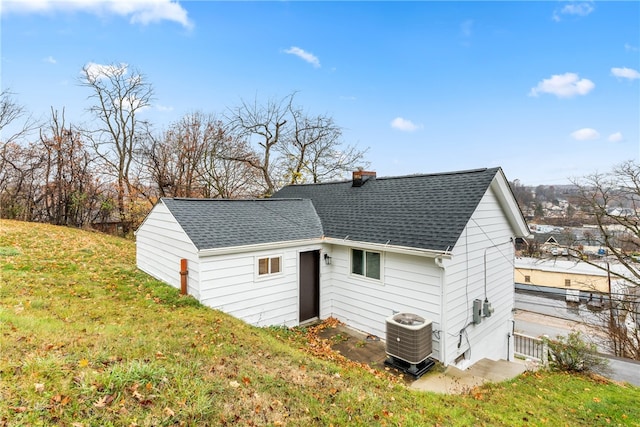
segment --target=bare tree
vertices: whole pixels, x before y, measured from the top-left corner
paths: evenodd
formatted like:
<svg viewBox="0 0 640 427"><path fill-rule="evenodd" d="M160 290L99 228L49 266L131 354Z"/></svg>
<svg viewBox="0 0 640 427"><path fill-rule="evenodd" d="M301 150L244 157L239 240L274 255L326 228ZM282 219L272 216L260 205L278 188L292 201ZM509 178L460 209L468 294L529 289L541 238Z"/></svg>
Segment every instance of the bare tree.
<svg viewBox="0 0 640 427"><path fill-rule="evenodd" d="M129 210L134 203L138 192L135 186L136 180L132 178L135 157L138 152L141 141L148 132L149 123L139 118L139 114L152 103L153 88L144 75L125 64L102 65L91 63L83 67L80 84L92 90L89 98L95 102L88 110L97 118L97 127L91 131L91 140L96 152L111 176L115 179L117 208L120 221L126 235L131 218Z"/></svg>
<svg viewBox="0 0 640 427"><path fill-rule="evenodd" d="M229 130L237 141L247 141L250 146L257 146L256 151L250 155L234 156L232 152L227 159L243 163L255 169L262 177L264 187L263 194L268 196L274 193L279 186L279 179L283 176L282 163L278 161L275 151L277 147L287 136L288 129L286 125L288 121L291 106L295 93L278 100L269 100L265 105L259 105L256 99L252 105L243 101L240 106L230 110L227 116Z"/></svg>
<svg viewBox="0 0 640 427"><path fill-rule="evenodd" d="M177 122L172 124L166 132L159 138L149 138L142 151L144 155L146 167L151 176L151 180L156 187L160 197L170 196L175 197L202 197L202 188L201 181L202 171L201 166L207 147L209 136L207 118L201 113L197 112L186 115Z"/></svg>
<svg viewBox="0 0 640 427"><path fill-rule="evenodd" d="M3 147L6 143L13 142L37 128L38 124L29 116L15 129L8 135L6 135L6 128L26 115L26 111L24 107L16 102L13 97L13 93L8 90L3 90L0 94L0 143Z"/></svg>
<svg viewBox="0 0 640 427"><path fill-rule="evenodd" d="M261 175L258 169L251 166L251 164L258 164L259 160L247 142L243 140L237 140L227 135L222 128L218 128L217 137L211 140L206 153L204 169L205 197L235 198L256 197L262 195ZM240 158L251 160L247 162L231 160Z"/></svg>
<svg viewBox="0 0 640 427"><path fill-rule="evenodd" d="M42 185L44 181L42 172L44 161L40 147L36 144L29 144L25 146L14 142L6 142L3 147L1 159L0 178L0 217L28 221L35 221L42 220L41 209L41 202L43 198Z"/></svg>
<svg viewBox="0 0 640 427"><path fill-rule="evenodd" d="M615 167L608 173L597 173L573 181L579 191L579 197L582 210L590 215L598 230L596 242L607 249L609 257L606 263L589 260L588 255L571 247L570 252L575 256L607 272L610 283L617 285L610 288L607 297L610 306L600 314L600 323L593 326L600 327L608 338L608 345L615 355L640 360L640 217L640 165L632 160ZM621 266L623 271L611 269L609 260Z"/></svg>
<svg viewBox="0 0 640 427"><path fill-rule="evenodd" d="M281 149L285 156L285 161L287 165L286 177L289 184L297 184L307 182L316 183L341 177L347 172L352 171L358 166L365 166L363 159L366 151L361 151L352 146L342 147L342 129L334 123L333 118L324 115L312 116L307 115L300 109L295 109L289 105L293 130L288 133L289 137Z"/></svg>
<svg viewBox="0 0 640 427"><path fill-rule="evenodd" d="M43 179L44 209L46 216L46 221L54 224L80 227L89 224L98 211L97 207L100 197L98 184L94 178L92 169L93 160L86 150L82 140L81 132L66 125L65 120L64 110L60 113L52 108L48 133L40 132L44 173Z"/></svg>
<svg viewBox="0 0 640 427"><path fill-rule="evenodd" d="M277 101L271 100L261 106L255 100L253 104L243 103L228 115L228 128L236 141L245 141L253 149L253 153L242 152L242 156L230 155L228 159L245 163L259 172L262 177L264 188L264 195L268 196L285 184L293 184L307 182L318 182L339 177L359 166L363 166L365 153L354 146L347 146L342 143L342 130L331 117L324 115L311 116L294 104L295 92Z"/></svg>
<svg viewBox="0 0 640 427"><path fill-rule="evenodd" d="M23 154L27 152L19 143L20 139L26 136L37 127L37 123L29 116L15 128L9 129L26 115L25 108L14 99L13 93L8 90L3 90L0 94L0 202L0 214L4 217L17 217L21 215L18 211L26 212L16 198L22 196L23 185L31 172L19 170L24 159Z"/></svg>

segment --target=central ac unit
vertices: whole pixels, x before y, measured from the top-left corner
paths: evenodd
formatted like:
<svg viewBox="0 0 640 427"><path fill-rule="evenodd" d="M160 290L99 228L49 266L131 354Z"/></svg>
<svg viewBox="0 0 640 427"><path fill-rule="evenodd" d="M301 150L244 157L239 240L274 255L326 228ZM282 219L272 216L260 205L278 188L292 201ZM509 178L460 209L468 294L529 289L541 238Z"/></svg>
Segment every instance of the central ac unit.
<svg viewBox="0 0 640 427"><path fill-rule="evenodd" d="M386 351L387 355L405 362L411 365L418 365L432 355L432 322L416 314L408 313L399 313L386 318Z"/></svg>

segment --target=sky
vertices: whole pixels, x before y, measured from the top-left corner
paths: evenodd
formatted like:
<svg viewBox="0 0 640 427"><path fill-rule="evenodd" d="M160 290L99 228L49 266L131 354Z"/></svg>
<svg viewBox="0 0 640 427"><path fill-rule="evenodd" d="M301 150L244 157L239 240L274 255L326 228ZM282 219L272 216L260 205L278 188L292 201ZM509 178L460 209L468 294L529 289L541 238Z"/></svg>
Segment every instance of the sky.
<svg viewBox="0 0 640 427"><path fill-rule="evenodd" d="M226 1L121 0L104 2L93 0L2 0L0 4L1 88L12 92L15 100L35 117L46 120L52 108L65 112L66 122L81 126L91 124L89 90L78 83L83 66L122 64L143 74L154 90L153 106L142 113L161 131L187 114L198 111L219 116L244 102L264 103L296 92L295 103L311 115L330 115L343 130L343 141L367 150L366 158L380 177L501 166L510 181L517 179L524 185L570 184L570 179L608 170L627 160L640 161L640 1L552 1L390 2Z"/></svg>

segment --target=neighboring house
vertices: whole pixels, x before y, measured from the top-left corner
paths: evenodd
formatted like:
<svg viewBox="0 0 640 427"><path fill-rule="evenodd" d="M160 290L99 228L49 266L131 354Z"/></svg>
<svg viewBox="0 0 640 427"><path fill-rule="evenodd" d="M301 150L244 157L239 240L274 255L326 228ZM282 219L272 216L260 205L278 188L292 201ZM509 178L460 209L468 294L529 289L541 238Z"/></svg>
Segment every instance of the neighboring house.
<svg viewBox="0 0 640 427"><path fill-rule="evenodd" d="M576 259L567 259L547 258L543 259L522 257L515 260L515 276L516 290L532 291L552 294L565 295L569 301L579 297L583 300L590 300L605 294L623 292L627 287L625 280L618 277L630 275L628 269L616 262L587 263Z"/></svg>
<svg viewBox="0 0 640 427"><path fill-rule="evenodd" d="M561 294L574 295L574 291L581 291L586 294L595 293L608 293L609 285L607 271L577 260L525 258L516 258L515 265L515 280L517 289L528 290Z"/></svg>
<svg viewBox="0 0 640 427"><path fill-rule="evenodd" d="M514 239L528 235L528 229L501 169L495 168L437 174L378 178L371 172L354 172L354 180L330 183L287 186L270 199L250 200L226 200L162 199L153 209L137 232L138 268L178 288L180 259L188 259L188 291L206 305L226 312L255 325L297 325L318 318L336 317L351 327L385 338L385 318L397 312L415 313L433 322L433 356L445 365L454 364L465 367L483 358L504 359L513 356L509 347L514 300Z"/></svg>

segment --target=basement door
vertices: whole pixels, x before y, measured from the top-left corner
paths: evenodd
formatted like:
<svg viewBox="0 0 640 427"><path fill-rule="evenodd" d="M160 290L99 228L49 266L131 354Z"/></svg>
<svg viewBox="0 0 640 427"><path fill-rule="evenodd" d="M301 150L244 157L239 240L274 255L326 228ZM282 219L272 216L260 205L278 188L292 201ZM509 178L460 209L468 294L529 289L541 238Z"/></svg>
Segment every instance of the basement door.
<svg viewBox="0 0 640 427"><path fill-rule="evenodd" d="M301 323L319 317L319 272L320 250L314 250L316 251L300 252L299 256L300 260L299 265L299 323Z"/></svg>

